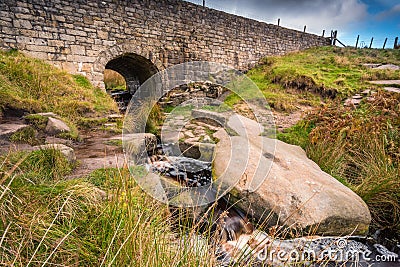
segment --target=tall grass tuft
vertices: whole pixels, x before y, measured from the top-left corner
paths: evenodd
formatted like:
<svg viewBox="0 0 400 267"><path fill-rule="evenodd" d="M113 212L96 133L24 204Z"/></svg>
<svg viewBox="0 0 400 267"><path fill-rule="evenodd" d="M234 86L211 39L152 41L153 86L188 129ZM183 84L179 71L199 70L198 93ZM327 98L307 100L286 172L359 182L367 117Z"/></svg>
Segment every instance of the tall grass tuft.
<svg viewBox="0 0 400 267"><path fill-rule="evenodd" d="M373 101L363 103L360 108L353 110L346 108L340 107L340 103L320 108L305 119L309 123L300 123L285 134L277 136L284 140L294 140L293 143L302 144L310 158L314 160L322 169L335 177L362 197L369 207L373 218L372 229L388 229L400 235L400 174L399 170L400 162L400 95L380 92L374 96ZM303 137L308 134L308 139L297 138L297 136ZM304 126L313 124L311 129Z"/></svg>
<svg viewBox="0 0 400 267"><path fill-rule="evenodd" d="M210 251L207 242L198 237L196 233L192 233L175 226L179 218L171 215L168 207L156 201L144 193L135 183L127 169L101 169L84 178L68 180L62 178L68 168L60 160L58 154L51 151L37 151L29 154L11 154L0 159L0 265L9 266L158 266L213 266L215 260Z"/></svg>

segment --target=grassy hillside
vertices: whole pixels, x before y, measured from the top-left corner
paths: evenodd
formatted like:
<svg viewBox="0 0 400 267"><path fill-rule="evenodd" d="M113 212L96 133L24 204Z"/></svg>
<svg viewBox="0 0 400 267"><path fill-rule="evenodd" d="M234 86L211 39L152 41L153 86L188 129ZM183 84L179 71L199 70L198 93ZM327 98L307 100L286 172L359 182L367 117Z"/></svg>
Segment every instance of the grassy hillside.
<svg viewBox="0 0 400 267"><path fill-rule="evenodd" d="M373 217L373 228L388 229L400 235L400 123L400 94L385 92L381 87L369 84L368 80L383 79L400 79L400 71L390 70L376 70L367 68L361 65L367 63L395 64L400 65L400 50L359 49L324 47L290 54L286 56L266 58L261 66L251 70L248 74L262 90L274 110L289 112L296 109L301 105L310 105L314 107L310 114L296 125L278 134L278 138L289 143L297 144L306 149L308 156L315 161L326 171L360 195L367 202ZM342 99L366 89L378 91L370 100L364 99L359 108L344 107Z"/></svg>
<svg viewBox="0 0 400 267"><path fill-rule="evenodd" d="M377 79L399 79L399 72L392 70L378 70L366 68L361 64L368 63L395 64L400 65L400 54L398 50L357 49L330 47L321 47L293 53L283 56L265 58L261 65L249 71L247 74L257 85L263 92L270 105L274 110L289 112L298 109L298 105L319 106L321 101L328 102L332 99L342 98L351 94L370 88L377 88L366 81ZM237 100L233 95L227 100L229 105Z"/></svg>
<svg viewBox="0 0 400 267"><path fill-rule="evenodd" d="M43 112L54 112L71 121L75 121L83 115L90 116L97 116L111 112L116 112L117 108L115 103L103 90L93 87L84 76L78 75L71 75L39 60L27 57L18 51L12 50L8 52L0 51L0 113L7 109L22 110L30 113Z"/></svg>

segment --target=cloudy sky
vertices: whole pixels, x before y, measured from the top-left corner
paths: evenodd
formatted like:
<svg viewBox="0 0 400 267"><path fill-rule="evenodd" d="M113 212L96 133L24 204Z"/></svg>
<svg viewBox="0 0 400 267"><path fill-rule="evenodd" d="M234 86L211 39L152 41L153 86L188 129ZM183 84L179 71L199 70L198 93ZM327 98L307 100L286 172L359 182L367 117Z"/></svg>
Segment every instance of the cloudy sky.
<svg viewBox="0 0 400 267"><path fill-rule="evenodd" d="M304 25L307 25L307 32L319 34L325 29L327 34L332 30L338 30L338 38L347 45L354 45L358 34L360 37L360 43L369 45L371 38L374 37L373 47L382 47L384 41L387 36L387 47L393 47L394 39L396 36L400 36L400 0L206 0L206 6L225 11L226 12L244 16L267 22L276 24L279 17L282 26L299 30L303 30ZM203 0L186 0L198 4L202 4Z"/></svg>

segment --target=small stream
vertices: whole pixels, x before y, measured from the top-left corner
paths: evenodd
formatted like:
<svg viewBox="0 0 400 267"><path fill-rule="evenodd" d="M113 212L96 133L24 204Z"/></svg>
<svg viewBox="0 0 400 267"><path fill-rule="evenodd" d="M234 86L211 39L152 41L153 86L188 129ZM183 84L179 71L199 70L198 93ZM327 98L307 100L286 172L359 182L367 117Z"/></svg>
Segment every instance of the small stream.
<svg viewBox="0 0 400 267"><path fill-rule="evenodd" d="M181 183L182 186L191 187L198 187L207 185L211 183L211 163L205 162L198 160L186 157L176 157L172 156L170 157L162 156L156 155L158 156L152 156L150 161L147 166L147 170L172 178Z"/></svg>
<svg viewBox="0 0 400 267"><path fill-rule="evenodd" d="M379 231L372 237L346 237L346 239L338 237L299 238L282 240L278 239L272 240L267 245L273 248L277 247L288 250L301 247L311 249L323 253L327 247L332 248L332 244L337 244L343 240L346 240L346 247L341 247L345 253L354 253L355 249L367 255L370 260L365 261L361 259L357 264L351 261L346 263L330 262L318 263L318 261L312 261L308 262L308 266L370 266L391 267L400 266L399 256L400 248L399 243L383 235L379 235ZM150 156L146 166L148 170L173 179L177 181L183 186L190 187L203 186L211 183L212 179L211 162L204 162L196 159L180 156L168 156L164 154L161 145L159 145L156 153ZM219 251L220 255L221 266L231 266L235 260L232 256L233 252L228 249L233 246L237 246L244 250L249 249L250 240L264 244L270 237L264 232L257 229L258 225L251 225L251 227L242 231L237 231L238 235L231 235L232 229L228 228L233 224L237 227L243 225L248 225L248 220L242 213L234 207L226 208L230 205L222 199L218 201L217 213L221 214L224 212L228 214L222 225L222 233L225 232L225 237L220 245ZM280 266L281 262L269 262L273 266ZM257 233L256 238L250 237L250 233ZM252 266L261 266L260 262ZM241 264L233 266L245 266ZM383 244L378 244L378 240Z"/></svg>

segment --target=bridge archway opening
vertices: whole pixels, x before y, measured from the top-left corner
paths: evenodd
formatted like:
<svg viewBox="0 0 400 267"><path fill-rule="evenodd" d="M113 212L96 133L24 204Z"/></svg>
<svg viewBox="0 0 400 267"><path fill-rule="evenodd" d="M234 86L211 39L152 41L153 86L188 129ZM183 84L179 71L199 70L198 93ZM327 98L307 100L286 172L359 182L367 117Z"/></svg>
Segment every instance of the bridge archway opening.
<svg viewBox="0 0 400 267"><path fill-rule="evenodd" d="M125 110L132 96L143 83L149 78L153 75L158 72L157 67L148 59L140 55L132 53L127 53L114 58L109 61L105 66L105 70L111 70L121 75L125 81L125 89L114 90L110 91L111 95L117 102L122 112Z"/></svg>

